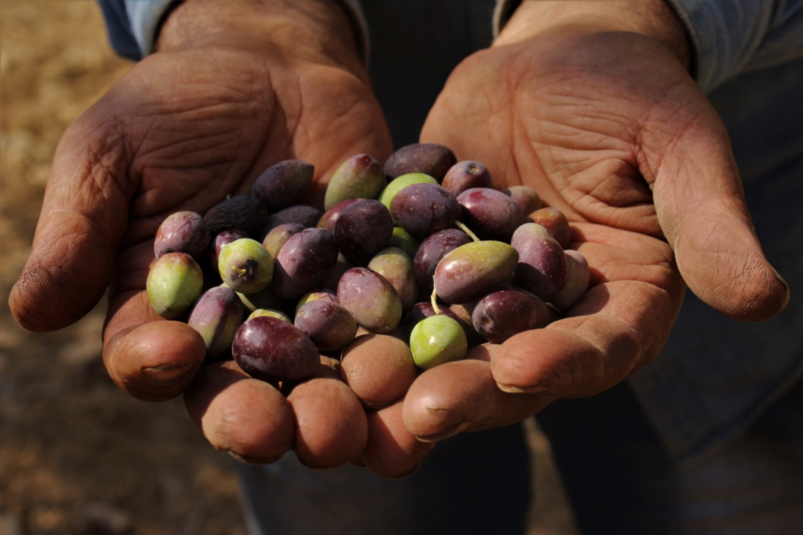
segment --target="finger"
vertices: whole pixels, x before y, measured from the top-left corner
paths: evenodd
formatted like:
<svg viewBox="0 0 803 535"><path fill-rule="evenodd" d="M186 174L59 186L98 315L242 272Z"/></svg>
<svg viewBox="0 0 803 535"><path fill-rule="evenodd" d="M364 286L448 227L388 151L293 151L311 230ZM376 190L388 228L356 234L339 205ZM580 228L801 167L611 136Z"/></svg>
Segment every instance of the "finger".
<svg viewBox="0 0 803 535"><path fill-rule="evenodd" d="M197 332L186 324L178 321L164 321L153 309L144 289L150 262L153 258L153 243L149 241L127 248L117 256L113 283L110 288L109 307L104 334L104 363L111 377L120 388L136 398L148 401L164 401L176 397L189 385L205 357L206 349L203 340Z"/></svg>
<svg viewBox="0 0 803 535"><path fill-rule="evenodd" d="M425 457L433 448L435 444L418 441L405 427L402 416L403 400L388 407L368 414L368 420L369 438L366 446L360 457L359 462L381 477L388 478L400 478L411 474L416 471Z"/></svg>
<svg viewBox="0 0 803 535"><path fill-rule="evenodd" d="M508 425L519 422L537 412L554 399L542 394L509 394L499 389L492 373L490 363L480 358L469 358L465 360L443 364L424 373L414 382L405 398L403 413L403 421L408 431L423 441L432 442L439 441L465 431L476 431Z"/></svg>
<svg viewBox="0 0 803 535"><path fill-rule="evenodd" d="M114 124L114 118L99 105L91 109L68 129L57 148L30 256L9 297L9 306L16 320L26 329L42 332L60 329L76 321L88 312L102 296L108 283L112 267L112 257L125 229L129 198L135 185L127 183L125 145Z"/></svg>
<svg viewBox="0 0 803 535"><path fill-rule="evenodd" d="M746 321L761 321L773 316L785 307L789 299L788 285L765 258L755 232L726 130L711 106L701 95L687 95L698 90L695 86L671 93L654 108L642 126L641 147L643 154L642 172L652 185L659 222L675 252L677 264L691 290L706 303L729 317Z"/></svg>
<svg viewBox="0 0 803 535"><path fill-rule="evenodd" d="M184 394L184 402L191 419L215 448L227 451L236 458L245 462L264 464L276 461L290 450L293 440L295 423L292 409L284 396L272 385L249 377L232 361L215 363L202 368L193 384Z"/></svg>
<svg viewBox="0 0 803 535"><path fill-rule="evenodd" d="M595 266L590 288L577 304L567 311L565 318L551 324L546 328L521 333L507 340L493 357L491 367L496 381L503 390L511 392L538 392L555 398L593 395L613 386L645 365L655 357L667 339L682 302L683 284L671 263L671 252L665 243L653 238L624 231L612 231L591 225L577 224L574 231L588 240L578 249Z"/></svg>
<svg viewBox="0 0 803 535"><path fill-rule="evenodd" d="M172 321L158 321L134 326L119 332L108 344L104 352L104 362L113 381L123 390L135 398L145 401L164 401L177 397L189 386L204 360L206 349L204 342L199 333L184 323Z"/></svg>
<svg viewBox="0 0 803 535"><path fill-rule="evenodd" d="M418 370L413 360L409 347L404 341L389 335L368 334L357 338L350 346L343 350L341 374L344 381L366 407L377 409L387 406L402 398L416 377Z"/></svg>
<svg viewBox="0 0 803 535"><path fill-rule="evenodd" d="M352 391L337 377L339 371L326 366L319 376L303 382L293 387L287 398L295 416L295 435L293 447L300 461L307 466L314 468L331 468L342 465L357 457L364 448L368 439L368 423L362 406Z"/></svg>

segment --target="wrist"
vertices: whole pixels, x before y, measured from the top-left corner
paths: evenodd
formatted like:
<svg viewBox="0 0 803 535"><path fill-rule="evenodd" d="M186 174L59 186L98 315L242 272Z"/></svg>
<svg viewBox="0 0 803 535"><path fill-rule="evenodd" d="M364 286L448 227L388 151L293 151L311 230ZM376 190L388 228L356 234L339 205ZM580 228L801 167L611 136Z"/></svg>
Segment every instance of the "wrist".
<svg viewBox="0 0 803 535"><path fill-rule="evenodd" d="M161 51L210 47L225 47L260 53L279 53L287 58L337 66L364 77L362 55L352 22L344 9L337 0L184 0L176 4L162 23L154 50Z"/></svg>
<svg viewBox="0 0 803 535"><path fill-rule="evenodd" d="M671 6L664 0L581 0L567 1L523 0L507 22L495 41L494 46L506 45L524 41L542 34L565 30L590 33L615 31L636 33L652 38L671 50L676 57L687 70L691 72L692 58L692 49L690 40L684 25Z"/></svg>

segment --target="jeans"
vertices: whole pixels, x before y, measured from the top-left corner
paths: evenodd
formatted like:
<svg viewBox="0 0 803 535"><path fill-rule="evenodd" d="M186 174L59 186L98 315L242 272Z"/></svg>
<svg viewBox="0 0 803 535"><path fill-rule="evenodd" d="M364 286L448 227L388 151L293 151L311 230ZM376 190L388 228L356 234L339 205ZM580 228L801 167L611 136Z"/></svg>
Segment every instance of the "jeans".
<svg viewBox="0 0 803 535"><path fill-rule="evenodd" d="M530 497L529 458L521 426L511 426L482 433L465 434L438 444L415 474L400 480L385 480L374 475L366 469L348 465L329 471L317 472L305 467L290 453L276 464L261 467L238 464L245 511L250 535L333 535L474 534L479 535L524 533Z"/></svg>
<svg viewBox="0 0 803 535"><path fill-rule="evenodd" d="M541 427L550 439L555 457L575 512L576 522L582 533L589 535L667 534L790 535L803 533L803 384L799 384L774 404L741 436L712 451L681 464L674 462L665 452L628 387L621 385L592 398L576 400L559 400L538 415Z"/></svg>
<svg viewBox="0 0 803 535"><path fill-rule="evenodd" d="M803 532L803 385L799 385L776 402L745 434L718 449L678 466L665 452L628 386L623 384L592 398L558 401L538 415L540 425L549 438L581 531L587 535L700 534L791 535ZM332 471L316 472L304 467L290 453L278 463L264 467L237 465L251 535L378 534L384 535L525 534L526 513L530 498L528 455L520 425L505 428L459 436L439 444L414 475L394 482L378 478L366 470L348 465Z"/></svg>

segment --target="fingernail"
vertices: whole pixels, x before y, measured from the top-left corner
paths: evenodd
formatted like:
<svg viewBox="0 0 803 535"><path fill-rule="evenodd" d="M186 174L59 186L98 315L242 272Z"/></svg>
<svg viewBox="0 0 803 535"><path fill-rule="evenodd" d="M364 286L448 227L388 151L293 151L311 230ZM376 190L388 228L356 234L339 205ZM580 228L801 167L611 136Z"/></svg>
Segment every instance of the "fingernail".
<svg viewBox="0 0 803 535"><path fill-rule="evenodd" d="M785 298L781 308L782 311L788 305L791 295L790 289L788 284L772 265L770 267L775 277L784 287L786 291Z"/></svg>
<svg viewBox="0 0 803 535"><path fill-rule="evenodd" d="M145 367L141 368L142 375L149 380L152 384L169 385L177 382L186 381L186 373L200 364L192 362L183 364L174 363Z"/></svg>
<svg viewBox="0 0 803 535"><path fill-rule="evenodd" d="M446 431L438 434L416 437L419 442L428 443L437 442L453 436L458 434L470 426L470 422L462 422Z"/></svg>
<svg viewBox="0 0 803 535"><path fill-rule="evenodd" d="M522 387L510 385L504 385L497 382L497 387L501 390L506 393L519 394L527 394L544 393L544 388L540 386Z"/></svg>

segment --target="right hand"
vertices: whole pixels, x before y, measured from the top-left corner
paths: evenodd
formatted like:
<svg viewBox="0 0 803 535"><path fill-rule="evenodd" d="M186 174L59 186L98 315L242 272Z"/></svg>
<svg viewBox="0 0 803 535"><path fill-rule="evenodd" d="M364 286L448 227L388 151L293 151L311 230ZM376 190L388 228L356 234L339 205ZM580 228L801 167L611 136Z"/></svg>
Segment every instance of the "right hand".
<svg viewBox="0 0 803 535"><path fill-rule="evenodd" d="M184 323L163 321L150 306L144 286L153 256L153 238L162 220L175 211L191 210L202 214L229 195L247 194L257 176L271 164L290 157L309 161L317 167L311 202L321 204L326 181L340 163L355 153L366 152L381 160L392 152L390 135L355 48L352 29L344 12L331 0L228 2L189 0L177 8L164 24L156 52L136 65L66 131L57 149L30 257L10 296L9 305L19 324L39 333L63 328L86 315L109 287L109 307L104 333L104 361L113 380L133 397L153 401L169 400L187 390L204 360L205 347L199 335ZM264 462L275 460L292 441L288 429L249 425L262 416L286 409L287 401L264 387L242 386L243 378L225 367L213 366L201 373L186 402L191 416L214 446L243 458ZM327 464L313 456L309 464ZM343 436L344 448L355 447Z"/></svg>
<svg viewBox="0 0 803 535"><path fill-rule="evenodd" d="M475 158L486 165L500 187L523 184L533 187L550 206L560 209L573 225L572 248L586 256L593 270L589 291L559 320L544 328L521 333L504 342L486 363L466 361L445 364L420 375L406 396L404 418L407 428L422 439L439 440L456 433L508 425L531 416L556 399L592 396L614 386L653 360L669 336L687 284L705 303L733 319L763 321L782 311L789 298L788 286L767 261L754 231L727 133L714 109L699 90L684 64L683 46L670 48L673 42L686 40L683 25L663 1L632 0L610 3L634 8L617 10L603 2L524 2L491 48L468 57L450 76L422 131L422 141L446 144L461 158ZM649 6L657 11L644 19L638 11Z"/></svg>

